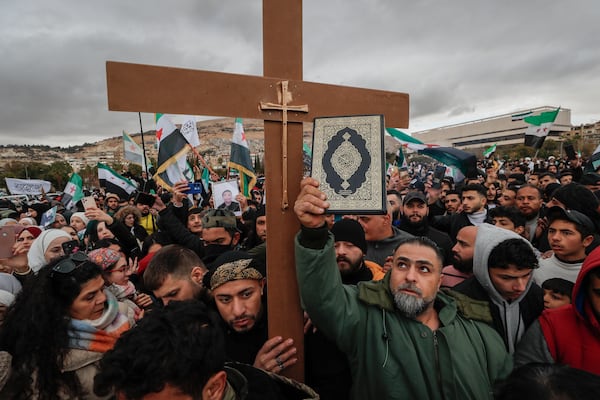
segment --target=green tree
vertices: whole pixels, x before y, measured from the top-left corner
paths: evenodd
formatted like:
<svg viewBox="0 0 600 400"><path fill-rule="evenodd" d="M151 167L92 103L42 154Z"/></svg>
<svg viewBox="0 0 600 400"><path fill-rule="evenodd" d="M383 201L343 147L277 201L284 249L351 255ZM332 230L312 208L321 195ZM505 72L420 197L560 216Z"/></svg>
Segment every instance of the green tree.
<svg viewBox="0 0 600 400"><path fill-rule="evenodd" d="M73 171L72 167L68 162L64 161L57 161L50 164L49 168L46 174L45 179L51 182L54 187L56 191L63 190L67 183L70 175Z"/></svg>

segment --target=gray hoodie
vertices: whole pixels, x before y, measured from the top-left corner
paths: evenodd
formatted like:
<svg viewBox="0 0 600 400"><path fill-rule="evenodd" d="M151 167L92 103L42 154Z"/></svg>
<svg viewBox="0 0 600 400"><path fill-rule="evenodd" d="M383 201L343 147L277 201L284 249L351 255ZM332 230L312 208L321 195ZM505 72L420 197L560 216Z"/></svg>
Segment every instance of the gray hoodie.
<svg viewBox="0 0 600 400"><path fill-rule="evenodd" d="M491 252L497 245L506 240L517 238L522 240L526 243L533 249L530 243L525 239L514 232L485 223L478 227L475 244L473 263L473 272L475 277L488 294L492 302L499 307L500 314L506 335L509 353L514 353L515 346L525 331L525 325L521 316L519 303L526 295L533 282L531 277L522 295L514 301L509 302L502 297L493 285L489 276L488 261Z"/></svg>

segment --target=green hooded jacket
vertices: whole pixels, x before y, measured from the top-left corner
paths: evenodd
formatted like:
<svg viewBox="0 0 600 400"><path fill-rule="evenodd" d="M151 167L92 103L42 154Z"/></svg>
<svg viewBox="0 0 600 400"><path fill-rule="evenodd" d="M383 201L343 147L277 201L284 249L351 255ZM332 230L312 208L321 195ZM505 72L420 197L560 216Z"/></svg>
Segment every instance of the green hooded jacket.
<svg viewBox="0 0 600 400"><path fill-rule="evenodd" d="M438 293L435 304L440 320L440 328L434 332L420 322L406 317L397 311L389 288L390 272L380 281L362 282L357 286L347 286L342 284L336 261L332 235L328 234L324 248L303 247L302 232L295 239L296 270L303 304L315 325L347 355L352 372L353 384L350 396L354 399L492 399L492 384L498 379L506 377L512 368L512 360L497 332L484 323L465 318L459 314L456 300L443 293ZM470 308L463 305L461 310Z"/></svg>

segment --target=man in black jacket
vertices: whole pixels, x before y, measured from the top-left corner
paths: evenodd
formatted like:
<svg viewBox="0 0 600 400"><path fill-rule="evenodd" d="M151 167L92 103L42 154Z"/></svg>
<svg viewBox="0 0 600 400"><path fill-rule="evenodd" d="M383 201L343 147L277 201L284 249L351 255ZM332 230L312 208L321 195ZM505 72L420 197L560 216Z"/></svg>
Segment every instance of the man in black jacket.
<svg viewBox="0 0 600 400"><path fill-rule="evenodd" d="M444 266L452 264L452 252L453 242L447 234L430 226L428 221L429 207L425 195L421 192L416 191L407 193L404 199L403 206L404 212L401 219L400 229L415 236L425 236L432 240L443 251L444 257Z"/></svg>
<svg viewBox="0 0 600 400"><path fill-rule="evenodd" d="M463 187L461 194L462 206L462 211L459 213L435 217L432 224L436 228L447 233L454 243L456 240L456 236L459 230L465 226L473 225L478 226L488 221L487 210L487 189L483 186L479 184L470 184Z"/></svg>

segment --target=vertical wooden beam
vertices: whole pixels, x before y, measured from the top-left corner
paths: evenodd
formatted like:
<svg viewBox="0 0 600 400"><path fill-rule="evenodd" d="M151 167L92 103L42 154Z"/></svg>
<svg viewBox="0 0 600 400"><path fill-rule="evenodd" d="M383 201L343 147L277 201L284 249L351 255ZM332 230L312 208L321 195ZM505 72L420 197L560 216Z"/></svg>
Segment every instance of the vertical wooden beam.
<svg viewBox="0 0 600 400"><path fill-rule="evenodd" d="M298 287L296 280L293 239L299 228L299 224L293 213L293 203L299 192L299 182L302 176L302 141L303 127L302 123L288 123L288 196L290 200L290 208L281 210L283 176L280 165L282 156L281 146L282 134L282 126L280 122L265 121L264 131L265 139L265 162L268 230L269 234L267 248L269 336L279 335L285 338L293 338L298 351L298 363L285 371L285 375L300 381L304 381L304 351L302 311L300 307ZM263 75L267 77L284 77L294 80L302 81L302 0L263 0ZM289 87L290 92L294 93L294 87Z"/></svg>

